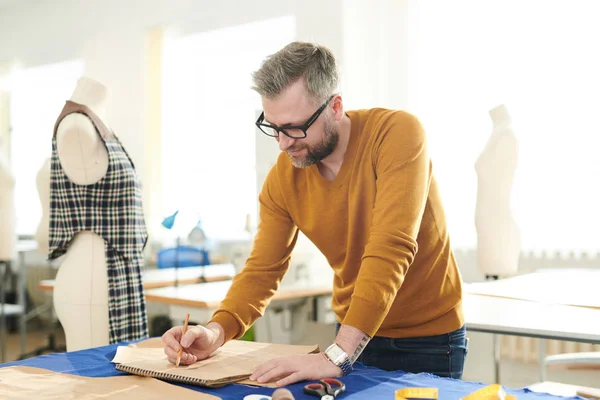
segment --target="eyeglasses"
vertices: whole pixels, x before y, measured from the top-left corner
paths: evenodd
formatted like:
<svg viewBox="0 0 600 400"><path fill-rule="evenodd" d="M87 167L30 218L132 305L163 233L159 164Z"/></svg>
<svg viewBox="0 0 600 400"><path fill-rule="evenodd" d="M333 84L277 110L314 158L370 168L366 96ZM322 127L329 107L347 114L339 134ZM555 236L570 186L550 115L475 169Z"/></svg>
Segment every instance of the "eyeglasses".
<svg viewBox="0 0 600 400"><path fill-rule="evenodd" d="M294 126L291 125L287 126L285 125L281 127L269 124L263 123L264 119L264 110L260 115L255 124L265 134L272 137L279 137L280 132L293 139L301 139L307 137L307 131L314 122L315 122L331 100L336 96L332 95L307 121L306 124Z"/></svg>

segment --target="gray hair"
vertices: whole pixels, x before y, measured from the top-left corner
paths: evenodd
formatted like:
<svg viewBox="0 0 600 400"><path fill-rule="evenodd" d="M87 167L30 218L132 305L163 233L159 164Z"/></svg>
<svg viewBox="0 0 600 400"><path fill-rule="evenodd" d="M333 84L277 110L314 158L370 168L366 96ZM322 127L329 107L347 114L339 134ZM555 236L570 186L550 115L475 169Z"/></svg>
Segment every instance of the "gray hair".
<svg viewBox="0 0 600 400"><path fill-rule="evenodd" d="M255 86L251 87L263 97L274 99L285 89L300 78L304 79L306 88L311 99L318 104L324 101L336 91L339 78L336 60L332 52L326 47L312 43L295 41L289 44L277 52L267 57L257 71L251 75Z"/></svg>

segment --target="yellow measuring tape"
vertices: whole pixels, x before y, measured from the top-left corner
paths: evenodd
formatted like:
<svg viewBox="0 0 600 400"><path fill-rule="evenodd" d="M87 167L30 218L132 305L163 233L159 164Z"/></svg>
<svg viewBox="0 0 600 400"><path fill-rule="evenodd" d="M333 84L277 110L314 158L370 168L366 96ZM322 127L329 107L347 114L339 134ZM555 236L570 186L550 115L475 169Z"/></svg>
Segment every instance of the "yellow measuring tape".
<svg viewBox="0 0 600 400"><path fill-rule="evenodd" d="M459 400L517 400L516 396L506 394L506 393L500 384L494 384L485 387L474 392ZM405 388L396 390L395 395L395 400L425 399L438 400L438 388Z"/></svg>
<svg viewBox="0 0 600 400"><path fill-rule="evenodd" d="M438 399L438 388L405 388L403 389L396 390L395 395L395 400L421 399L431 399L433 400Z"/></svg>
<svg viewBox="0 0 600 400"><path fill-rule="evenodd" d="M506 393L500 384L494 384L485 387L476 391L461 399L462 400L517 400L516 396L506 394Z"/></svg>

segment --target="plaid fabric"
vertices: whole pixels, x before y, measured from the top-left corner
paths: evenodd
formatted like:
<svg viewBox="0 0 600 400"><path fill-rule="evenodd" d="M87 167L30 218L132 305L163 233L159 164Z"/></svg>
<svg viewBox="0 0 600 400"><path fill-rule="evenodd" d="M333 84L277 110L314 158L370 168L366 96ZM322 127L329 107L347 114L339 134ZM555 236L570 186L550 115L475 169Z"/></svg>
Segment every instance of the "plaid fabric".
<svg viewBox="0 0 600 400"><path fill-rule="evenodd" d="M148 337L148 328L145 298L142 280L143 264L143 257L142 253L147 241L147 234L143 215L141 190L133 163L118 139L88 107L68 101L55 125L52 143L49 227L50 250L49 259L54 259L66 253L69 243L79 231L93 231L104 239L108 276L109 339L111 344ZM72 182L64 173L57 154L56 131L59 123L67 114L80 113L86 115L92 122L107 148L109 164L106 174L96 183L89 185L79 185Z"/></svg>

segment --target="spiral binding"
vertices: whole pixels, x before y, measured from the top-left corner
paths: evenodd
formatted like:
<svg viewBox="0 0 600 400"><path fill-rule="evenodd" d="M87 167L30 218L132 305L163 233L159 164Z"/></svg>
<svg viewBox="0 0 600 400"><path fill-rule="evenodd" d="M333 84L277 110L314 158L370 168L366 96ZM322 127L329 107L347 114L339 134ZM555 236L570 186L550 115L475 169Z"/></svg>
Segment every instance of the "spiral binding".
<svg viewBox="0 0 600 400"><path fill-rule="evenodd" d="M176 382L186 384L196 385L215 388L223 386L234 381L237 381L245 379L251 375L243 375L231 377L225 381L200 379L202 378L190 376L183 376L174 374L167 372L160 372L122 364L117 364L115 369L135 375L150 377L169 382Z"/></svg>
<svg viewBox="0 0 600 400"><path fill-rule="evenodd" d="M183 383L184 384L194 384L199 385L208 386L208 381L206 380L191 376L186 376L176 375L171 373L165 372L159 372L120 364L115 367L119 370L132 374L140 376L144 376L151 377L162 380L166 381Z"/></svg>

